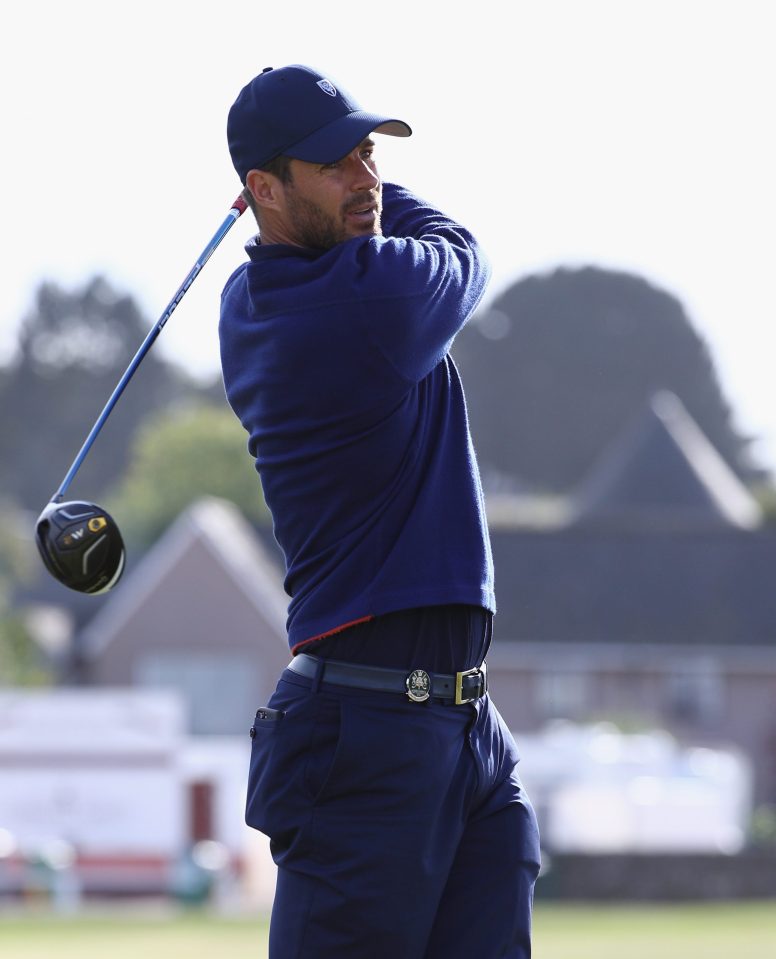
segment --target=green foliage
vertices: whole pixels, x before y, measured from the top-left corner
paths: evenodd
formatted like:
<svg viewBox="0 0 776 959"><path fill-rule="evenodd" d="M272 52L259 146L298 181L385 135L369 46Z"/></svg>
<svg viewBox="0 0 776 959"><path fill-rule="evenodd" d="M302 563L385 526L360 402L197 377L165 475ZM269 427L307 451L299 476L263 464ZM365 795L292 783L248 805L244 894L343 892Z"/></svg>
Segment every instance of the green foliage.
<svg viewBox="0 0 776 959"><path fill-rule="evenodd" d="M22 579L30 572L32 564L32 550L29 544L22 534L16 511L12 505L8 503L0 502L0 610L7 601L11 581L15 579Z"/></svg>
<svg viewBox="0 0 776 959"><path fill-rule="evenodd" d="M753 845L760 847L767 847L776 849L776 804L765 804L756 808L753 812L750 829L750 838Z"/></svg>
<svg viewBox="0 0 776 959"><path fill-rule="evenodd" d="M105 504L126 534L128 542L141 547L149 546L188 504L207 494L232 501L250 520L266 523L268 514L263 501L259 479L247 450L246 434L232 412L224 405L199 403L184 410L178 410L148 421L139 431L132 449L129 468L124 480Z"/></svg>
<svg viewBox="0 0 776 959"><path fill-rule="evenodd" d="M29 635L20 616L0 613L0 687L38 686L49 685L53 675L44 662L42 654Z"/></svg>
<svg viewBox="0 0 776 959"><path fill-rule="evenodd" d="M6 504L0 504L0 606L0 686L23 686L49 684L51 676L41 652L28 633L23 619L11 609L10 601L13 584L24 580L31 571L32 551L30 544L17 533L14 509Z"/></svg>
<svg viewBox="0 0 776 959"><path fill-rule="evenodd" d="M765 521L768 525L776 525L776 487L771 483L756 484L752 491L759 504L763 514Z"/></svg>

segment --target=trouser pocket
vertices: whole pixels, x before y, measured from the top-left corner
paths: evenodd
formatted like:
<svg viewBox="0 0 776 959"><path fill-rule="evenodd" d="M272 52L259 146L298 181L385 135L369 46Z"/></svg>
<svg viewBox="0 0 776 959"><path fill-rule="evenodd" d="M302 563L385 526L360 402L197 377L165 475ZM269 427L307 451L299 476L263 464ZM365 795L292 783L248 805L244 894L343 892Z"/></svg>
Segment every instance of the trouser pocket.
<svg viewBox="0 0 776 959"><path fill-rule="evenodd" d="M311 694L308 689L281 681L268 706L258 708L251 730L252 742L245 817L247 824L269 836L273 844L273 855L280 855L297 834L300 824L306 821L313 806L325 790L334 769L341 733L340 708L337 699L321 694Z"/></svg>

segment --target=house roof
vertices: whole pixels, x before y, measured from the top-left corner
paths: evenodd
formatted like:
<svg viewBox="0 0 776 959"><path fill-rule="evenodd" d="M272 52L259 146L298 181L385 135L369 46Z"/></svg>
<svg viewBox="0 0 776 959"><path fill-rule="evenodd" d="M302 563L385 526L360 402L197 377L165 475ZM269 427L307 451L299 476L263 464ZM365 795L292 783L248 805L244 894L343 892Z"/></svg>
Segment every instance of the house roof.
<svg viewBox="0 0 776 959"><path fill-rule="evenodd" d="M163 588L165 579L174 573L182 558L196 545L205 549L216 563L226 571L230 580L244 595L274 632L285 640L286 598L282 584L282 571L234 505L224 500L208 497L197 501L184 511L149 551L120 587L112 593L80 635L80 649L85 656L97 656L120 633L138 609L148 601L150 595Z"/></svg>
<svg viewBox="0 0 776 959"><path fill-rule="evenodd" d="M576 495L574 505L575 523L618 527L722 527L755 528L762 522L762 513L756 501L698 427L676 395L666 391L654 394L643 412L606 451Z"/></svg>
<svg viewBox="0 0 776 959"><path fill-rule="evenodd" d="M776 590L773 585L773 571L776 567L776 531L749 531L733 528L665 530L630 530L573 526L551 531L521 530L492 530L498 611L494 631L499 640L587 643L649 643L711 645L766 645L776 650Z"/></svg>

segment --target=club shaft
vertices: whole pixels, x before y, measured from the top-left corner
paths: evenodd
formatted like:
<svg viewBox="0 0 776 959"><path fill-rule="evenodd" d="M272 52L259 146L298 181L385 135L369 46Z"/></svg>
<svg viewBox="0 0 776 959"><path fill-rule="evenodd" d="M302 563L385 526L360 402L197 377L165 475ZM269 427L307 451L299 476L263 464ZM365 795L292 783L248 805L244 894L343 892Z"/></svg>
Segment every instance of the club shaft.
<svg viewBox="0 0 776 959"><path fill-rule="evenodd" d="M114 390L53 497L51 502L56 503L61 501L103 426L133 375L172 314L214 251L247 207L242 197L238 197L232 205L227 216L209 242L155 324L148 333Z"/></svg>

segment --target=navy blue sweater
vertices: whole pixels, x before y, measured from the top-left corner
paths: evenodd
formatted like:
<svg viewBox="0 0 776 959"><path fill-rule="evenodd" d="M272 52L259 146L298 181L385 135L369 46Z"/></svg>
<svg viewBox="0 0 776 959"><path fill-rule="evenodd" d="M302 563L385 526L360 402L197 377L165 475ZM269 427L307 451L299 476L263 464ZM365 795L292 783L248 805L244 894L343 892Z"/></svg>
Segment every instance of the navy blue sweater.
<svg viewBox="0 0 776 959"><path fill-rule="evenodd" d="M261 245L255 238L245 246L250 259L233 273L223 291L219 332L224 383L228 400L247 432L278 542L285 556L289 643L293 651L305 642L374 615L421 606L464 602L495 610L492 563L479 474L470 436L461 378L448 352L454 337L471 315L483 293L490 272L474 239L466 230L401 187L383 185L383 237L355 237L325 252L281 244Z"/></svg>

